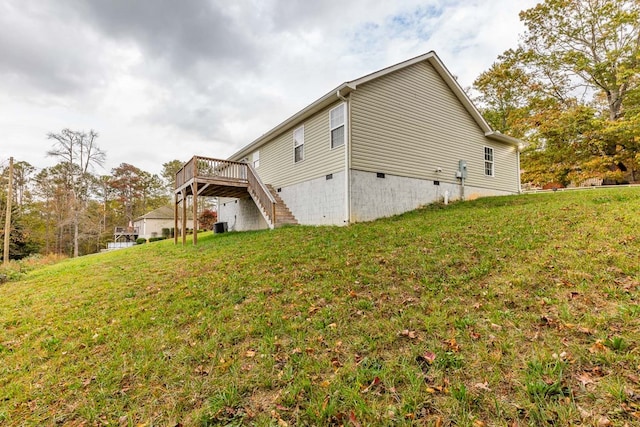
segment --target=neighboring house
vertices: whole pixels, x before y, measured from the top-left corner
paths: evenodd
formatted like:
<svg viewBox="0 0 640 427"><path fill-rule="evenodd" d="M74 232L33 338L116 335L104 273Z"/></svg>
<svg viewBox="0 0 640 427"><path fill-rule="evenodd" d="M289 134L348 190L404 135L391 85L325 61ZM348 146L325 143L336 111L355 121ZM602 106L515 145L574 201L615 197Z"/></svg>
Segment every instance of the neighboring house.
<svg viewBox="0 0 640 427"><path fill-rule="evenodd" d="M138 230L138 237L142 238L161 237L163 228L168 229L174 228L174 209L170 206L163 206L135 219L133 223L133 227ZM193 228L193 222L192 217L189 217L187 223L187 228Z"/></svg>
<svg viewBox="0 0 640 427"><path fill-rule="evenodd" d="M227 222L230 230L247 230L278 226L279 215L290 215L288 223L340 225L394 215L443 199L446 195L450 200L519 193L519 140L493 131L434 52L425 54L341 85L280 124L224 161L195 157L177 174L176 205L194 194L218 197L218 221ZM200 183L207 173L200 171L204 168L211 172L209 178L227 176L232 167L242 169L234 178L246 183L243 191L228 192L221 179ZM271 194L259 195L259 187Z"/></svg>

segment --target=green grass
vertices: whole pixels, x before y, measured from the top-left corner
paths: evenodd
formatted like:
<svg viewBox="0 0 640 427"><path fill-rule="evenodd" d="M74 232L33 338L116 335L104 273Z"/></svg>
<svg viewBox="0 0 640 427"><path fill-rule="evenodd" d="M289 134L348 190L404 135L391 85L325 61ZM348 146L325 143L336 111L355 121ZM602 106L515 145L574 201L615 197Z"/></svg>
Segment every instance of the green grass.
<svg viewBox="0 0 640 427"><path fill-rule="evenodd" d="M290 227L271 231L200 235L198 246L174 246L170 240L67 261L29 271L21 279L0 285L0 425L202 425L378 425L509 426L540 425L638 425L640 421L640 309L640 190L615 189L490 198L445 206L435 205L396 217L347 227Z"/></svg>

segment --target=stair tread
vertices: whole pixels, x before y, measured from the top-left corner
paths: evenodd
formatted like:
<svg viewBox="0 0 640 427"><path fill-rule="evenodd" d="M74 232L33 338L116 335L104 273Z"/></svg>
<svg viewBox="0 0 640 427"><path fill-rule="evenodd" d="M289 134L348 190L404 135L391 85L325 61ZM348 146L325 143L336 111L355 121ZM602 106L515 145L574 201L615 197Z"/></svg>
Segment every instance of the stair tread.
<svg viewBox="0 0 640 427"><path fill-rule="evenodd" d="M276 217L274 226L282 225L287 224L297 225L298 221L284 202L279 195L273 186L269 184L265 184L265 186L269 191L275 200L276 201L275 208ZM259 201L259 197L253 197L260 209L265 210ZM250 190L252 193L256 193L254 192ZM257 196L253 194L251 195Z"/></svg>

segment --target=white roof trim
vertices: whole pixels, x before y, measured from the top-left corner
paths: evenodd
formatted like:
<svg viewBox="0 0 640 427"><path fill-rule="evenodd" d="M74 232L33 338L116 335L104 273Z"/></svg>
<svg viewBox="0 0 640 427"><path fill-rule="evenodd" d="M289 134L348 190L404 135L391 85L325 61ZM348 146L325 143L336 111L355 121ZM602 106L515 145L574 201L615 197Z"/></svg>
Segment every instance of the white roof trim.
<svg viewBox="0 0 640 427"><path fill-rule="evenodd" d="M357 89L357 86L423 61L429 62L480 127L487 137L499 142L517 146L521 144L520 140L494 131L486 121L454 77L445 66L433 50L425 54L421 55L342 84L278 125L229 157L229 160L238 161L270 140L275 136L289 128L294 127L307 118L331 104L340 100L340 96L343 97L352 91Z"/></svg>

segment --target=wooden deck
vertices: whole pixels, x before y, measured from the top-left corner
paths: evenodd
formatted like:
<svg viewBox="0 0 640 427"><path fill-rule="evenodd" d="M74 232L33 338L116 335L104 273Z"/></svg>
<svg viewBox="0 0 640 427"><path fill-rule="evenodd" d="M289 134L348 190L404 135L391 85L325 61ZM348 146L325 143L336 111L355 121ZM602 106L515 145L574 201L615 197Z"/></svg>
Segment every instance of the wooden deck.
<svg viewBox="0 0 640 427"><path fill-rule="evenodd" d="M138 227L127 226L129 227L115 227L114 232L114 242L124 241L128 242L135 241L139 235L139 231Z"/></svg>
<svg viewBox="0 0 640 427"><path fill-rule="evenodd" d="M247 178L248 170L248 164L197 156L195 156L180 169L176 175L176 187L175 191L176 195L181 194L185 196L190 196L196 194L200 196L241 198L249 196L248 190L249 182Z"/></svg>
<svg viewBox="0 0 640 427"><path fill-rule="evenodd" d="M252 166L246 163L230 161L200 156L194 156L176 173L175 202L174 214L176 230L181 230L183 245L186 241L186 212L187 200L190 196L193 201L192 205L193 209L194 225L193 243L197 244L197 205L198 197L208 197L253 198L271 228L276 226L276 209L277 201L269 190L261 181ZM182 221L182 228L177 225L179 216ZM182 216L179 215L179 207L182 203ZM178 233L175 233L175 242L178 243Z"/></svg>

